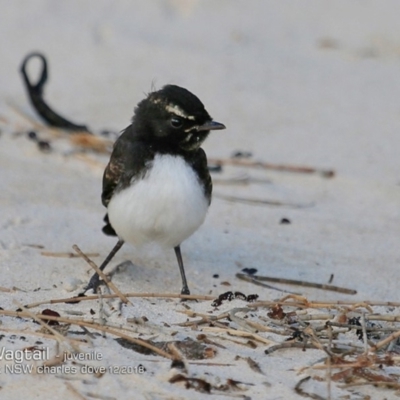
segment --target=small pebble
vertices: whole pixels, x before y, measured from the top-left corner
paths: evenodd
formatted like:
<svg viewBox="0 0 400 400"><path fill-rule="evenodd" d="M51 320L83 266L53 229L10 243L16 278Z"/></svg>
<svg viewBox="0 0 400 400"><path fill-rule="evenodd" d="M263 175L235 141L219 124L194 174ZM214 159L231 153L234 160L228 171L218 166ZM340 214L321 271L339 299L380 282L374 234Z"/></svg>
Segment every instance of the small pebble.
<svg viewBox="0 0 400 400"><path fill-rule="evenodd" d="M43 140L39 140L37 143L40 150L44 152L49 152L51 151L51 147L49 142Z"/></svg>
<svg viewBox="0 0 400 400"><path fill-rule="evenodd" d="M291 224L291 221L287 218L283 218L280 220L280 224Z"/></svg>
<svg viewBox="0 0 400 400"><path fill-rule="evenodd" d="M215 274L214 273L213 278L219 278L219 274Z"/></svg>
<svg viewBox="0 0 400 400"><path fill-rule="evenodd" d="M31 131L27 132L27 134L28 138L32 140L36 140L37 138L37 133L34 131Z"/></svg>
<svg viewBox="0 0 400 400"><path fill-rule="evenodd" d="M255 268L244 268L243 267L242 272L249 275L253 275L257 273L258 270Z"/></svg>
<svg viewBox="0 0 400 400"><path fill-rule="evenodd" d="M231 158L251 158L253 154L249 151L236 151L232 154Z"/></svg>
<svg viewBox="0 0 400 400"><path fill-rule="evenodd" d="M215 165L208 165L208 169L209 171L214 173L218 173L222 172L223 168L222 170L222 165L218 164L213 164Z"/></svg>

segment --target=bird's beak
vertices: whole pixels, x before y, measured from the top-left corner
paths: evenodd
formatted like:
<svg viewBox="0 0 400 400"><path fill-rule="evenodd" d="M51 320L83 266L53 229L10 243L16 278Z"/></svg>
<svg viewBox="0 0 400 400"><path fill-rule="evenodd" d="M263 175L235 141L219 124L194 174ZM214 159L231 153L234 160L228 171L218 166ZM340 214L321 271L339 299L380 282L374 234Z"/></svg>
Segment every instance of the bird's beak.
<svg viewBox="0 0 400 400"><path fill-rule="evenodd" d="M225 125L221 123L214 121L209 121L205 123L204 124L197 127L197 131L204 131L215 130L219 130L226 129Z"/></svg>

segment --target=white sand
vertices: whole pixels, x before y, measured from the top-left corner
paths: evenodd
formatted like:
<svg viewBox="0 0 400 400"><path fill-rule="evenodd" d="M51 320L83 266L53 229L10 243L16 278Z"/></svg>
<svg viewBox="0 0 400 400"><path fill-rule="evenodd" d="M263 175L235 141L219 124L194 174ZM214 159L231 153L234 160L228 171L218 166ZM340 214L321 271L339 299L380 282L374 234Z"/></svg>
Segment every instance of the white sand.
<svg viewBox="0 0 400 400"><path fill-rule="evenodd" d="M13 310L21 304L76 295L92 273L82 259L44 257L32 244L44 246L44 251L67 252L77 243L84 252L101 254L93 260L100 264L116 241L101 234L104 211L100 201L102 169L108 157L89 155L99 163L95 166L65 155L70 148L64 140L53 141L54 152L41 154L33 142L12 133L33 128L31 124L8 107L11 102L34 118L38 118L28 103L19 72L20 62L33 49L47 54L50 78L44 96L55 109L75 122L88 124L95 131L106 128L118 131L128 125L134 105L154 86L175 82L199 96L214 119L226 124L228 130L213 133L204 146L209 157L229 157L234 150L252 151L255 160L335 169L337 176L332 179L297 174L244 170L252 176L272 180L269 184L238 186L215 185L214 193L313 205L300 209L233 204L215 197L204 225L182 247L191 293L218 295L229 289L258 294L263 301L279 298L282 294L237 280L234 275L244 267L258 268L258 274L325 283L334 274L333 284L356 289L359 294L351 296L312 289L292 288L311 299L398 301L398 281L400 218L400 100L400 28L400 2L291 1L110 1L101 6L95 1L0 1L0 113L1 119L0 152L0 288L19 287L20 291L0 292L1 308ZM82 347L83 352L95 351L103 357L92 365L146 367L146 373L90 375L64 373L61 379L53 374L5 373L5 365L11 362L0 361L0 395L2 399L39 398L80 398L65 385L66 379L87 399L90 393L117 399L185 399L206 396L167 381L172 374L169 361L122 348L108 335ZM228 349L214 348L218 356L206 361L233 365L214 367L189 364L189 374L217 383L230 378L249 383L245 391L227 395L244 395L254 399L299 399L293 388L301 377L296 371L324 357L323 352L287 350L266 356L262 345L254 349L213 338ZM112 263L113 267L129 259L133 263L113 276L113 282L124 292L179 293L180 279L173 252L147 251L138 253L126 244ZM172 340L171 333L177 331L173 339L195 338L201 332L170 325L187 320L179 300L151 299L132 299L133 305L111 312L108 323L125 324L127 318L146 316L149 321L137 328L143 339ZM55 353L54 341L18 333L14 339L2 331L1 347L17 350L41 341ZM361 387L354 393L333 385L332 398L348 395L356 399L368 394L374 399L393 398L390 390ZM82 311L87 319L91 308L99 313L98 301L48 306L66 317L69 311ZM37 326L23 320L2 317L1 328L37 330ZM326 382L309 382L306 388L327 397ZM266 375L257 374L238 356L255 359ZM212 311L210 302L188 303L195 312ZM224 304L214 314L247 305L239 300ZM225 177L242 170L227 167ZM292 220L290 225L278 224L283 216ZM230 287L219 285L228 280ZM215 394L213 398L228 398Z"/></svg>

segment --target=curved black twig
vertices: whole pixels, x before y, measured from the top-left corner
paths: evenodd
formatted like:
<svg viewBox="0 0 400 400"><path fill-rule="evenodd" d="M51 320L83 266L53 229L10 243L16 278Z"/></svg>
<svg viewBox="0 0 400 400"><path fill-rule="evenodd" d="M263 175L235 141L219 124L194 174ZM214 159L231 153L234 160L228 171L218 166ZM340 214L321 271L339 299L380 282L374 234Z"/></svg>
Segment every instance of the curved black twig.
<svg viewBox="0 0 400 400"><path fill-rule="evenodd" d="M44 87L48 77L47 61L44 55L38 52L34 52L27 55L24 59L20 68L27 91L32 105L37 112L49 125L60 128L66 129L72 131L85 131L90 133L88 129L85 125L78 125L64 118L51 109L49 105L45 101L43 97ZM36 84L32 84L28 76L26 69L28 62L35 57L40 59L42 63L42 69L40 77Z"/></svg>

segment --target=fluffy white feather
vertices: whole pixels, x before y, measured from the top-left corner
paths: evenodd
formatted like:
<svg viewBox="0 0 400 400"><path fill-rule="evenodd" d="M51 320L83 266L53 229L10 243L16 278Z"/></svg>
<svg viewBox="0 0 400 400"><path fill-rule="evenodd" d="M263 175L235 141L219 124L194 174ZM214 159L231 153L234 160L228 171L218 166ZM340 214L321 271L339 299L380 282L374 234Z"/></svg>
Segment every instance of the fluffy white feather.
<svg viewBox="0 0 400 400"><path fill-rule="evenodd" d="M156 155L151 168L144 178L135 182L129 187L121 191L113 196L108 206L108 213L111 224L120 238L129 243L139 246L153 241L163 247L175 247L195 232L204 221L208 207L208 201L205 196L203 189L195 173L182 157L169 155Z"/></svg>

